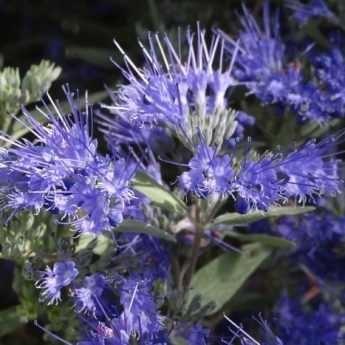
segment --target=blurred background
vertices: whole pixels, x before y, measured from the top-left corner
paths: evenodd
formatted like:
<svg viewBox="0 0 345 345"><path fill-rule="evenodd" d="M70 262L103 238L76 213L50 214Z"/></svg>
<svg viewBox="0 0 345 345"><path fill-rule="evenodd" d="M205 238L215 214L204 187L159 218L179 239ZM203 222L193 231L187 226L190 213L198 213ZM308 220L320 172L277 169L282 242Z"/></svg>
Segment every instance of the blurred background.
<svg viewBox="0 0 345 345"><path fill-rule="evenodd" d="M96 91L103 89L104 84L112 84L119 75L109 59L115 51L112 41L115 37L132 57L138 54L137 39L146 31L167 31L176 30L177 26L184 27L195 24L199 20L205 27L220 26L226 31L235 31L238 23L234 9L239 8L241 2L237 0L216 0L212 1L204 0L189 0L185 1L157 0L128 1L124 0L100 0L94 1L88 0L60 1L38 0L33 1L17 0L6 1L2 0L0 4L0 14L2 29L0 33L1 39L1 60L5 66L17 66L24 71L33 63L37 63L42 59L49 59L62 67L63 71L58 84L68 82L74 87ZM247 2L249 6L260 9L261 0Z"/></svg>

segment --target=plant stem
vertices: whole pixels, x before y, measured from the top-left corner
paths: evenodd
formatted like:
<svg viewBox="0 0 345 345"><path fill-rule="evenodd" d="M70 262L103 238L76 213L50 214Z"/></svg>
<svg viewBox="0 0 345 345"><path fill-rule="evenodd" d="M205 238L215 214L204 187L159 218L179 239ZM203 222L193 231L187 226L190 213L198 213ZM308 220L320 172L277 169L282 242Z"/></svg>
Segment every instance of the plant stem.
<svg viewBox="0 0 345 345"><path fill-rule="evenodd" d="M199 256L199 252L201 244L202 239L203 229L201 226L197 225L194 239L192 249L191 260L188 271L187 270L185 281L185 286L187 287L190 285L195 269L196 268Z"/></svg>

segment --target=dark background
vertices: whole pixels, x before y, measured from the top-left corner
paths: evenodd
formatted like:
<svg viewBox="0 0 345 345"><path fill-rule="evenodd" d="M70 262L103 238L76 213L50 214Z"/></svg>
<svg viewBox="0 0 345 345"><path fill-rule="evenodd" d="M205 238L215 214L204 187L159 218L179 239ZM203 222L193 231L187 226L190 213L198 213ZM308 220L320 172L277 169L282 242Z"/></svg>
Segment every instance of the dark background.
<svg viewBox="0 0 345 345"><path fill-rule="evenodd" d="M91 92L102 90L105 83L112 84L120 76L108 58L115 55L115 48L112 41L115 37L132 57L138 56L137 37L143 35L147 30L154 31L172 31L179 27L193 26L198 21L207 28L215 27L222 27L225 32L237 32L238 22L236 11L240 9L241 1L235 0L189 0L185 1L157 0L128 1L124 0L60 0L56 1L46 0L35 0L31 1L19 0L1 0L0 5L1 28L0 35L1 47L0 51L5 66L19 66L22 73L33 63L37 63L42 59L49 59L63 68L63 74L55 85L69 82L73 88L87 89ZM262 1L243 1L248 6L256 11L260 10Z"/></svg>

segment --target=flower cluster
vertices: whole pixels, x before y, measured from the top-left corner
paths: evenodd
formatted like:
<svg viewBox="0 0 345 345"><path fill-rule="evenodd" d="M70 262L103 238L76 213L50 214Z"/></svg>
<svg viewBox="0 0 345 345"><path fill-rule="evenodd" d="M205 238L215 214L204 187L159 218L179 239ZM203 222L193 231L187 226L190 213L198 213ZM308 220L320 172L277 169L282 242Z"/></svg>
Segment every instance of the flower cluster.
<svg viewBox="0 0 345 345"><path fill-rule="evenodd" d="M237 83L231 75L235 57L228 59L224 53L224 41L219 33L212 35L210 44L206 43L206 32L198 28L197 33L187 32L184 39L178 47L174 46L167 36L148 35L148 48L140 44L146 63L143 69L138 68L116 41L115 43L123 57L126 67L119 67L128 84L121 86L112 96L115 104L107 107L114 113L115 120L104 120L102 124L104 131L117 140L121 140L123 126L129 131L139 126L148 128L145 133L153 133L152 127L172 130L185 146L191 149L198 143L199 131L206 139L207 143L220 147L227 141L243 135L243 127L253 125L254 118L248 115L238 114L229 107L228 93ZM182 45L187 47L187 52L182 55ZM236 132L236 122L241 124ZM145 130L141 130L144 136Z"/></svg>
<svg viewBox="0 0 345 345"><path fill-rule="evenodd" d="M238 211L245 213L252 209L266 210L271 206L278 203L285 202L293 197L298 203L304 203L308 200L312 201L323 195L330 195L340 192L341 180L339 176L338 163L331 152L333 147L343 134L325 139L319 143L311 141L289 153L285 154L265 155L258 159L247 157L241 162L237 162L228 155L218 156L213 149L203 144L198 145L195 156L188 163L189 171L180 175L180 184L184 191L195 193L198 197L205 197L210 194L223 195L231 195L235 200ZM237 163L239 167L236 172L234 167Z"/></svg>
<svg viewBox="0 0 345 345"><path fill-rule="evenodd" d="M249 11L244 6L244 14L241 20L243 29L240 33L238 42L223 34L227 50L232 54L239 50L234 69L234 77L248 88L250 94L254 94L265 104L276 104L292 110L301 121L311 120L321 122L325 122L331 117L343 116L343 103L341 97L342 88L333 81L331 73L336 74L344 68L342 53L337 49L337 56L332 52L333 47L330 53L316 53L316 49L309 45L300 52L291 56L290 51L295 51L300 44L285 42L281 36L280 23L278 12L271 21L268 1L265 1L263 13L263 30ZM294 15L299 22L306 22L309 18L321 15L333 20L337 19L321 0L316 0L308 5L303 5L298 1L288 1L287 5L295 10ZM307 67L302 62L302 56L307 54L312 49L312 67L317 60L316 68L309 72ZM335 80L341 79L341 74L335 76ZM307 79L306 74L311 74L313 78Z"/></svg>
<svg viewBox="0 0 345 345"><path fill-rule="evenodd" d="M13 145L1 156L1 173L5 182L3 187L2 200L4 207L16 212L30 209L38 212L43 209L60 215L63 222L73 224L77 231L97 233L108 230L122 222L127 206L134 197L134 192L130 189L129 182L136 169L136 163L115 154L111 156L103 156L97 153L97 141L93 139L91 131L92 116L86 104L86 112L79 112L71 93L67 93L71 114L63 114L56 104L51 100L51 108L45 104L44 110L39 109L47 122L43 125L24 109L24 120L19 120L35 136L35 140L31 142L24 140L13 141L5 136L0 137L3 141Z"/></svg>

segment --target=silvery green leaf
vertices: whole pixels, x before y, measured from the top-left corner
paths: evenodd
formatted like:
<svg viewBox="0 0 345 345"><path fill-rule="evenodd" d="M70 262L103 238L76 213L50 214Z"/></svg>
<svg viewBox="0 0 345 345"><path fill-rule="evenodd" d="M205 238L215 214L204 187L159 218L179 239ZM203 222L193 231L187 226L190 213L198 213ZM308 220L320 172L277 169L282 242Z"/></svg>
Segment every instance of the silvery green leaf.
<svg viewBox="0 0 345 345"><path fill-rule="evenodd" d="M314 211L316 207L292 207L286 206L288 207L273 207L266 211L256 211L250 212L246 214L234 213L226 213L215 218L211 225L223 224L238 225L242 225L251 223L260 220L267 218L273 217L290 216L302 214L308 212Z"/></svg>
<svg viewBox="0 0 345 345"><path fill-rule="evenodd" d="M156 182L149 176L144 173L140 172L136 174L136 175L132 183L134 189L143 194L147 197L156 205L161 208L171 212L175 214L183 214L186 210L186 206L184 202L177 196L172 193Z"/></svg>
<svg viewBox="0 0 345 345"><path fill-rule="evenodd" d="M126 220L113 230L116 232L126 232L141 233L154 236L171 242L176 242L176 241L175 237L171 234L163 230L153 226L144 223L140 221L134 220Z"/></svg>
<svg viewBox="0 0 345 345"><path fill-rule="evenodd" d="M243 251L239 254L234 252L226 253L216 258L196 272L193 277L187 299L187 307L196 298L200 297L200 308L209 305L214 307L209 310L208 315L215 313L222 308L224 304L228 302L262 263L272 253L269 248L258 243L254 243L242 247Z"/></svg>
<svg viewBox="0 0 345 345"><path fill-rule="evenodd" d="M75 249L75 252L78 253L84 250L90 249L95 254L102 256L112 244L112 242L110 238L102 234L97 236L97 235L90 233L82 233L79 238L78 243Z"/></svg>

